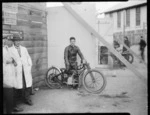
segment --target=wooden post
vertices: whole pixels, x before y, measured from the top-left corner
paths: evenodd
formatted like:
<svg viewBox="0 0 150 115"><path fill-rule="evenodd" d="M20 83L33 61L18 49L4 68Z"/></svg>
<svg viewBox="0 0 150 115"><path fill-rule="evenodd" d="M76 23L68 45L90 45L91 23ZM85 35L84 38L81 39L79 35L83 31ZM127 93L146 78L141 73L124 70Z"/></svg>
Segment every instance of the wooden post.
<svg viewBox="0 0 150 115"><path fill-rule="evenodd" d="M123 36L122 41L124 43L125 31L125 9L123 12L123 35L122 38Z"/></svg>
<svg viewBox="0 0 150 115"><path fill-rule="evenodd" d="M143 36L145 41L146 41L145 34L144 35L145 26L145 22L143 22Z"/></svg>
<svg viewBox="0 0 150 115"><path fill-rule="evenodd" d="M67 3L63 3L65 8L67 9L67 11L71 13L74 17L76 19L82 24L85 28L86 29L96 37L105 45L106 45L111 52L117 57L118 57L118 59L122 61L127 67L128 68L136 75L143 81L146 86L147 84L147 80L146 75L141 74L140 72L135 69L136 68L132 66L134 65L132 65L119 53L104 39L100 36L98 32L96 32L96 30L92 27L83 19L82 18L82 17L77 14Z"/></svg>

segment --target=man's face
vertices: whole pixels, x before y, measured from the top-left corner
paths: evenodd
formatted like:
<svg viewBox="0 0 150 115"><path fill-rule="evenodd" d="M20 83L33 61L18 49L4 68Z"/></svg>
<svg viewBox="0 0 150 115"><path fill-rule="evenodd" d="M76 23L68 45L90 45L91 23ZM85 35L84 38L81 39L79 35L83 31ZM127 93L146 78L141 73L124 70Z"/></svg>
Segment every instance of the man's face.
<svg viewBox="0 0 150 115"><path fill-rule="evenodd" d="M74 46L76 41L73 39L71 41L70 39L70 43L73 47Z"/></svg>
<svg viewBox="0 0 150 115"><path fill-rule="evenodd" d="M13 41L12 40L8 40L7 44L10 48L13 44Z"/></svg>
<svg viewBox="0 0 150 115"><path fill-rule="evenodd" d="M18 47L20 46L20 41L14 41L14 45Z"/></svg>

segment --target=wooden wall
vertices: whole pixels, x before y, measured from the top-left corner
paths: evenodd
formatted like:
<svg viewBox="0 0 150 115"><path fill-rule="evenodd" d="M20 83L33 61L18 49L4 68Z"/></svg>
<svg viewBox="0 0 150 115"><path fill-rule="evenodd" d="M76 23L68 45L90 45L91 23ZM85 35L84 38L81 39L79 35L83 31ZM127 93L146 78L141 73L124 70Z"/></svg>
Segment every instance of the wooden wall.
<svg viewBox="0 0 150 115"><path fill-rule="evenodd" d="M18 6L17 21L17 25L4 25L3 23L3 29L16 30L22 30L24 35L24 40L20 42L23 46L27 47L29 53L32 59L33 64L32 69L33 82L33 86L36 87L40 86L44 83L44 79L46 72L48 68L47 59L47 33L46 14L46 9L45 11L46 5L41 5L41 3L36 3L32 4L26 3L19 3ZM32 22L32 21L36 21L37 22Z"/></svg>

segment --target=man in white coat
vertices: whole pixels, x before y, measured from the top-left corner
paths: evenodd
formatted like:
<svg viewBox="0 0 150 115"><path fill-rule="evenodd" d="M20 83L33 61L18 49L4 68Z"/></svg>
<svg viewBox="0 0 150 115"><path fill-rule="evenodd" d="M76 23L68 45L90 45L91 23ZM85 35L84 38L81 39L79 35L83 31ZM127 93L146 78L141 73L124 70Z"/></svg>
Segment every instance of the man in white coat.
<svg viewBox="0 0 150 115"><path fill-rule="evenodd" d="M6 113L8 114L12 114L13 111L18 112L23 111L23 109L16 106L18 105L15 104L14 95L14 88L15 88L17 84L16 82L15 69L16 63L12 57L9 51L9 47L10 47L8 43L9 41L7 40L11 38L10 36L12 35L3 35L3 90L4 88L3 92L4 91L3 95L4 99L4 102L6 102Z"/></svg>
<svg viewBox="0 0 150 115"><path fill-rule="evenodd" d="M17 85L17 89L21 89L23 94L23 96L22 94L25 103L29 105L33 105L33 104L30 97L32 84L32 73L31 75L32 62L31 58L27 50L28 49L20 45L20 40L21 40L18 36L14 35L13 34L13 38L12 40L14 44L13 44L11 48L10 46L10 51L17 64L17 66L15 68L17 74L16 75Z"/></svg>

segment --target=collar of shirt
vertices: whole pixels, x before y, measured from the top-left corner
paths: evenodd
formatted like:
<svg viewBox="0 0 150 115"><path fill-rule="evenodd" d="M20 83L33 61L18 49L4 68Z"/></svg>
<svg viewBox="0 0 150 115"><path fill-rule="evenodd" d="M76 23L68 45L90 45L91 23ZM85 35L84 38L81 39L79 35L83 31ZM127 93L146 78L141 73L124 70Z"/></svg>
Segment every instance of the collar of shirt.
<svg viewBox="0 0 150 115"><path fill-rule="evenodd" d="M18 47L16 46L15 46L14 46L16 49L20 49L19 45Z"/></svg>
<svg viewBox="0 0 150 115"><path fill-rule="evenodd" d="M70 45L70 47L75 48L75 44L74 46Z"/></svg>

